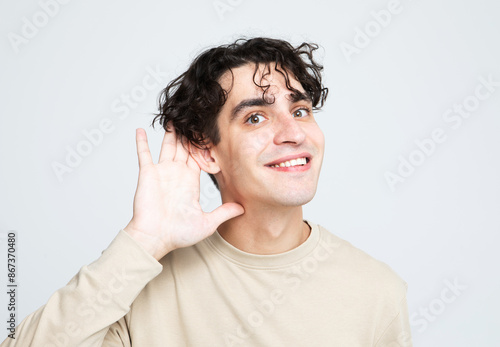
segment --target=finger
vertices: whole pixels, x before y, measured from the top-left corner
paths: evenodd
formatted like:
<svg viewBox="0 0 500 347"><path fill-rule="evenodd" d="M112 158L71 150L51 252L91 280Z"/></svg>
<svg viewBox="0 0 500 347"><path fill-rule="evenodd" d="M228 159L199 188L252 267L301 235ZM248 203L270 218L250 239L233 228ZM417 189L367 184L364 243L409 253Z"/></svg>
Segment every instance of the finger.
<svg viewBox="0 0 500 347"><path fill-rule="evenodd" d="M190 153L187 160L187 166L192 169L200 170L201 172L201 169L196 161L192 156Z"/></svg>
<svg viewBox="0 0 500 347"><path fill-rule="evenodd" d="M176 137L175 128L168 123L167 128L172 131L166 131L163 139L160 152L159 163L166 161L170 161L174 159L176 152Z"/></svg>
<svg viewBox="0 0 500 347"><path fill-rule="evenodd" d="M213 211L208 214L210 229L212 231L216 230L220 224L230 219L238 216L244 213L244 209L243 206L237 203L225 203L220 206Z"/></svg>
<svg viewBox="0 0 500 347"><path fill-rule="evenodd" d="M139 167L143 167L144 166L152 163L152 159L149 148L147 139L147 135L145 130L141 128L137 128L139 129L136 129L136 142L138 159L139 163Z"/></svg>
<svg viewBox="0 0 500 347"><path fill-rule="evenodd" d="M180 162L186 163L188 158L189 154L187 147L187 141L185 137L179 135L178 137L177 135L177 142L176 146L177 146L174 160Z"/></svg>
<svg viewBox="0 0 500 347"><path fill-rule="evenodd" d="M195 169L202 170L200 166L196 160L194 155L193 152L193 148L195 147L192 143L188 142L187 146L189 155L187 160L187 164L189 168Z"/></svg>

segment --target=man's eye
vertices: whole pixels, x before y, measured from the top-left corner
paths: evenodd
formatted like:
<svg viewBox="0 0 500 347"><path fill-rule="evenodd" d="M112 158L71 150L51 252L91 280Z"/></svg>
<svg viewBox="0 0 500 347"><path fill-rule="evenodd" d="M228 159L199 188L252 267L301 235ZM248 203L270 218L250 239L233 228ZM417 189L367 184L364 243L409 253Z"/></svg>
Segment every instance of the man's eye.
<svg viewBox="0 0 500 347"><path fill-rule="evenodd" d="M294 118L295 117L300 118L307 116L309 114L310 110L306 108L301 108L297 110L293 113Z"/></svg>
<svg viewBox="0 0 500 347"><path fill-rule="evenodd" d="M263 116L259 114L253 114L248 118L246 122L252 124L257 124L261 122L261 121L265 119L264 116Z"/></svg>

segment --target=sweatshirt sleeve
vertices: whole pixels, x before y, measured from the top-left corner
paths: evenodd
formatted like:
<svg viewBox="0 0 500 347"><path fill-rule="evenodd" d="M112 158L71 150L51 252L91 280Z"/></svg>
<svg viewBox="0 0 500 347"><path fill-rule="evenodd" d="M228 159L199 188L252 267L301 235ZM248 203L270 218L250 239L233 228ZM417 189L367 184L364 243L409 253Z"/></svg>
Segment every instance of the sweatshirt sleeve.
<svg viewBox="0 0 500 347"><path fill-rule="evenodd" d="M7 337L0 347L27 346L101 346L109 329L113 325L114 334L119 335L124 341L128 339L128 331L125 325L118 321L128 313L133 302L143 288L162 271L162 265L148 253L124 231L121 230L108 247L97 260L87 266L83 266L80 270L69 282L66 286L58 290L51 296L46 304L25 318L16 329L15 338ZM128 346L124 343L116 344L105 343L109 346Z"/></svg>
<svg viewBox="0 0 500 347"><path fill-rule="evenodd" d="M396 316L385 330L380 338L375 345L375 347L413 347L411 336L411 332L409 322L409 317L406 296L405 296L399 305L399 311Z"/></svg>

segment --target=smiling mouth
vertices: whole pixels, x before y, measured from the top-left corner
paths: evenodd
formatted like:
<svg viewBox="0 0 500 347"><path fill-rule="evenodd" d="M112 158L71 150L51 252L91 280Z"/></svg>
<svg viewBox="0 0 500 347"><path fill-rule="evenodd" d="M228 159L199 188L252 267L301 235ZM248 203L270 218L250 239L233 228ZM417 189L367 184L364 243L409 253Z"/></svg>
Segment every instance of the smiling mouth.
<svg viewBox="0 0 500 347"><path fill-rule="evenodd" d="M280 171L302 171L309 168L311 159L307 157L299 157L301 158L297 158L270 165L266 165L266 167L277 169Z"/></svg>
<svg viewBox="0 0 500 347"><path fill-rule="evenodd" d="M267 166L270 167L277 167L275 168L282 167L287 167L302 166L306 165L309 161L309 159L305 157L301 157L303 158L298 158L282 162L277 164L269 165Z"/></svg>

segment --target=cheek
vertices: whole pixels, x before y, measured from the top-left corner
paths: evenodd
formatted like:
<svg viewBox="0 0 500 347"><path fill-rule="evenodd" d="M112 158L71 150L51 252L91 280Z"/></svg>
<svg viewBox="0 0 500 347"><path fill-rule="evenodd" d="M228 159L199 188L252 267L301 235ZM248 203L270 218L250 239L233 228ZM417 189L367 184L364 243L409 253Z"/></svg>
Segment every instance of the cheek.
<svg viewBox="0 0 500 347"><path fill-rule="evenodd" d="M323 150L325 142L324 134L316 122L312 124L310 124L304 129L307 134L308 137L318 148L319 149Z"/></svg>
<svg viewBox="0 0 500 347"><path fill-rule="evenodd" d="M242 147L242 151L249 156L257 156L265 150L269 143L272 143L273 133L271 129L258 129L261 131L255 131L248 133L243 136L240 136L239 141Z"/></svg>
<svg viewBox="0 0 500 347"><path fill-rule="evenodd" d="M316 163L318 167L318 174L321 169L324 157L325 143L325 138L323 133L319 127L317 127L317 128L312 135L313 142L317 150L316 156L318 160L317 159Z"/></svg>
<svg viewBox="0 0 500 347"><path fill-rule="evenodd" d="M236 183L236 181L245 181L256 175L255 169L263 164L266 158L262 158L262 153L265 151L269 136L265 134L256 132L245 134L241 134L233 139L231 141L230 146L227 147L227 152L224 158L224 166L222 169L226 174L227 178Z"/></svg>
<svg viewBox="0 0 500 347"><path fill-rule="evenodd" d="M272 144L272 133L269 131L253 131L246 133L241 133L233 139L233 146L231 149L233 160L245 163L248 163L248 165L254 165L259 163L259 159L261 155L265 150L270 142Z"/></svg>
<svg viewBox="0 0 500 347"><path fill-rule="evenodd" d="M324 151L325 143L325 138L323 133L319 127L318 126L317 139L318 145L322 152Z"/></svg>
<svg viewBox="0 0 500 347"><path fill-rule="evenodd" d="M232 181L237 180L238 177L246 177L248 169L247 171L248 162L252 156L253 151L251 143L242 138L239 140L235 138L230 140L222 151L221 155L219 157L221 170L226 178L227 181Z"/></svg>

